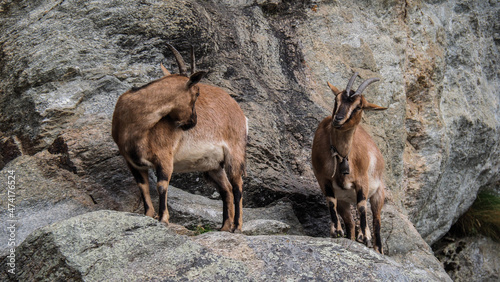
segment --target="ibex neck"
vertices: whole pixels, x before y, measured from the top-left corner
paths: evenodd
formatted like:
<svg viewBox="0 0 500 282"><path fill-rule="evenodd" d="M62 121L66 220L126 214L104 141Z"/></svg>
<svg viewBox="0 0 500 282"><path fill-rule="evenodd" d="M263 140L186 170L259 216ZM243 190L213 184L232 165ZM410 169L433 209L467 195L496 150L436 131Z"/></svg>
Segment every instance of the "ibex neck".
<svg viewBox="0 0 500 282"><path fill-rule="evenodd" d="M357 126L347 130L341 130L331 127L330 134L330 140L331 144L337 151L342 157L346 157L349 153L351 150L351 148L354 136Z"/></svg>

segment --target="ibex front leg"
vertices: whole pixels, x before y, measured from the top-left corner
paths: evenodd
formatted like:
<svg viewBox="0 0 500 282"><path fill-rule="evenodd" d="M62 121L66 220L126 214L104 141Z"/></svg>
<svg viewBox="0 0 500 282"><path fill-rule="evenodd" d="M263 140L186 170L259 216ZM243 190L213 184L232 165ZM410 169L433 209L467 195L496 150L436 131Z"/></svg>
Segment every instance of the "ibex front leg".
<svg viewBox="0 0 500 282"><path fill-rule="evenodd" d="M372 247L371 237L371 233L369 228L367 224L367 214L366 216L367 208L367 190L369 189L364 189L361 187L358 189L357 187L357 209L359 213L360 221L360 227L361 231L358 235L358 241L363 243L368 247Z"/></svg>
<svg viewBox="0 0 500 282"><path fill-rule="evenodd" d="M169 215L167 207L167 199L169 182L173 171L173 165L172 161L165 161L160 163L160 164L156 166L157 182L157 189L159 196L159 220L164 223L169 224Z"/></svg>
<svg viewBox="0 0 500 282"><path fill-rule="evenodd" d="M340 223L339 216L337 212L337 200L335 197L335 195L333 187L330 181L326 181L324 184L324 191L326 198L331 217L331 225L330 234L332 238L335 238L344 237L344 233Z"/></svg>

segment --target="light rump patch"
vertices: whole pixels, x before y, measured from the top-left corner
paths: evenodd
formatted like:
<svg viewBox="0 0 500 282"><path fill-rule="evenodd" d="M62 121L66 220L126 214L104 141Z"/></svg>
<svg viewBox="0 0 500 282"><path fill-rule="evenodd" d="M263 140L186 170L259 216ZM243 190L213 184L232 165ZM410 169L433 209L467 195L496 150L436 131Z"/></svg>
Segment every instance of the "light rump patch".
<svg viewBox="0 0 500 282"><path fill-rule="evenodd" d="M201 143L193 141L191 142L183 143L178 150L174 157L174 172L188 172L199 171L204 172L217 169L224 160L224 150L227 146L226 142L219 143L205 142Z"/></svg>

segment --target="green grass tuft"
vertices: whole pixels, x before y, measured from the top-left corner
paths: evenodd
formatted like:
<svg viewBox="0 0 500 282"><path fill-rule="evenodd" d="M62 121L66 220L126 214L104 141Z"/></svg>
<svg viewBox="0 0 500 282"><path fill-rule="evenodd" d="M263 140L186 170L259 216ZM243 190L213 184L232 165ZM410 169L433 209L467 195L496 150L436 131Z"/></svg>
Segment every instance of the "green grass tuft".
<svg viewBox="0 0 500 282"><path fill-rule="evenodd" d="M480 234L487 236L500 243L500 197L485 192L481 192L473 204L465 214L461 216L451 229L450 232L462 236L472 236Z"/></svg>
<svg viewBox="0 0 500 282"><path fill-rule="evenodd" d="M214 231L210 225L206 224L204 226L200 225L189 227L188 229L193 231L195 232L195 236L203 234L209 232Z"/></svg>

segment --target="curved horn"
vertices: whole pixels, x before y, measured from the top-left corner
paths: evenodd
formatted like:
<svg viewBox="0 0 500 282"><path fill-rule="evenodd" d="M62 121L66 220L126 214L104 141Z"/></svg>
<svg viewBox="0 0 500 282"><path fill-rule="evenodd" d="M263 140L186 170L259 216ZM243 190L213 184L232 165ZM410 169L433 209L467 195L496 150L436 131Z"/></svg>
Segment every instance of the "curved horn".
<svg viewBox="0 0 500 282"><path fill-rule="evenodd" d="M371 78L366 80L358 87L358 88L354 94L352 96L360 95L366 88L369 85L375 82L381 80L378 78Z"/></svg>
<svg viewBox="0 0 500 282"><path fill-rule="evenodd" d="M194 74L196 70L195 67L195 57L194 48L195 47L191 46L191 74Z"/></svg>
<svg viewBox="0 0 500 282"><path fill-rule="evenodd" d="M347 96L350 96L350 91L353 84L355 80L358 75L358 71L357 73L356 71L350 79L348 83L345 91L346 91Z"/></svg>
<svg viewBox="0 0 500 282"><path fill-rule="evenodd" d="M179 69L180 74L183 75L187 75L187 69L181 55L180 54L173 46L168 43L166 43L167 45L173 53L176 59Z"/></svg>

